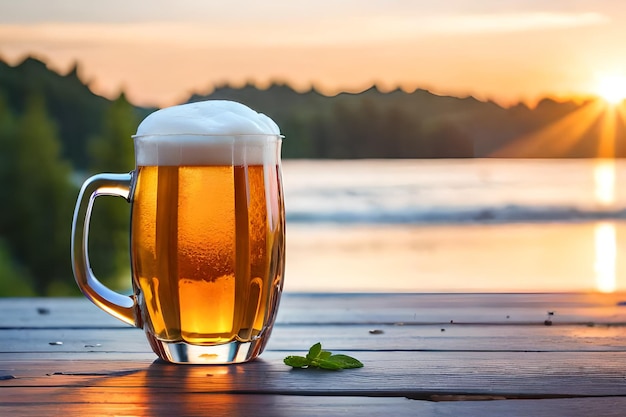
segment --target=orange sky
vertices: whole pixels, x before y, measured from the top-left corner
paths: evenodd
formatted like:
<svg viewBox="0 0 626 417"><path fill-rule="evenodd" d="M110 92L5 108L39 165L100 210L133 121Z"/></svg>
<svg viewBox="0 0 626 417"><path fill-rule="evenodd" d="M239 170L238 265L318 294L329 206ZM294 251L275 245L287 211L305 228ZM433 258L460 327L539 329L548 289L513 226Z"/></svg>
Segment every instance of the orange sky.
<svg viewBox="0 0 626 417"><path fill-rule="evenodd" d="M277 0L263 2L233 1L221 4L199 0L110 0L102 4L73 0L40 1L0 2L0 57L14 65L29 54L44 59L54 70L67 71L76 60L80 62L80 74L96 92L113 97L123 88L134 103L148 105L167 105L183 100L193 91L208 92L213 84L226 82L237 84L252 81L263 85L273 80L284 81L299 89L308 89L313 85L328 94L346 90L359 90L376 83L384 89L400 87L406 90L425 88L437 93L493 99L505 105L522 100L531 102L544 95L560 96L593 93L605 74L626 74L626 4L616 0L541 1L507 2L492 0L450 0L445 2L419 1L304 0L300 1Z"/></svg>

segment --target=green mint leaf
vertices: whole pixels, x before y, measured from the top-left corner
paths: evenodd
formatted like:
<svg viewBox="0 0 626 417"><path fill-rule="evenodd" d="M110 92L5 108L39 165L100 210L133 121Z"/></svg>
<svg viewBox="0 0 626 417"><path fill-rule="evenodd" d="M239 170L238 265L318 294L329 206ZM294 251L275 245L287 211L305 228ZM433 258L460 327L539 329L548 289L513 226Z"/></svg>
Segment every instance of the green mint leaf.
<svg viewBox="0 0 626 417"><path fill-rule="evenodd" d="M343 369L347 369L360 368L364 366L362 362L350 356L342 354L335 354L326 359L326 360L334 363L338 365Z"/></svg>
<svg viewBox="0 0 626 417"><path fill-rule="evenodd" d="M330 356L331 358L332 353L329 351L322 350L319 354L318 357L320 360L324 360L329 358Z"/></svg>
<svg viewBox="0 0 626 417"><path fill-rule="evenodd" d="M322 349L321 343L315 343L309 350L306 357L298 356L286 356L283 361L286 365L296 368L320 368L330 370L334 370L360 368L364 366L362 362L350 356L342 354L331 354L333 353Z"/></svg>
<svg viewBox="0 0 626 417"><path fill-rule="evenodd" d="M306 356L307 358L308 359L312 361L318 357L322 350L321 343L317 342L319 343L314 344L309 350L309 351Z"/></svg>
<svg viewBox="0 0 626 417"><path fill-rule="evenodd" d="M323 359L318 361L318 366L323 369L332 370L338 370L343 369L341 365L341 364L338 363L328 359Z"/></svg>
<svg viewBox="0 0 626 417"><path fill-rule="evenodd" d="M288 356L284 358L283 362L287 365L296 368L301 368L306 367L310 365L310 361L305 357L299 356L294 356L296 355L292 356Z"/></svg>

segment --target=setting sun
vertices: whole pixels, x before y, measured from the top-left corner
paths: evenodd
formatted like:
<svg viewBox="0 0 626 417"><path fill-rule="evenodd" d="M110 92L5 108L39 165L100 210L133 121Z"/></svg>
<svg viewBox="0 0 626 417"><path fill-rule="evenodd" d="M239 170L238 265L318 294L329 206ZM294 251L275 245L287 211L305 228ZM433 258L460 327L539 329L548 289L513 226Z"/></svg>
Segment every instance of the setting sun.
<svg viewBox="0 0 626 417"><path fill-rule="evenodd" d="M619 74L620 75L615 74L611 75L606 75L599 78L597 83L596 92L601 98L612 104L620 104L626 97L626 76Z"/></svg>

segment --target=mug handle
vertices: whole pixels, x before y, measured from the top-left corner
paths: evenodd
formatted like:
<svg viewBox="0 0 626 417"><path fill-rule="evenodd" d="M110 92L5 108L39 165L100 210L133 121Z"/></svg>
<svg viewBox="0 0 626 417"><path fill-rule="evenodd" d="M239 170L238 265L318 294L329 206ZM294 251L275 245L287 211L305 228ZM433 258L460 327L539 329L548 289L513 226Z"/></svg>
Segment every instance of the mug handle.
<svg viewBox="0 0 626 417"><path fill-rule="evenodd" d="M103 173L92 176L85 181L80 191L75 208L72 225L71 246L72 267L75 279L82 293L97 306L122 321L133 326L140 327L139 317L137 313L137 301L135 296L126 296L112 290L100 282L95 276L91 268L88 253L88 240L90 220L95 199L100 196L114 196L121 197L130 202L132 178L132 173L122 174Z"/></svg>

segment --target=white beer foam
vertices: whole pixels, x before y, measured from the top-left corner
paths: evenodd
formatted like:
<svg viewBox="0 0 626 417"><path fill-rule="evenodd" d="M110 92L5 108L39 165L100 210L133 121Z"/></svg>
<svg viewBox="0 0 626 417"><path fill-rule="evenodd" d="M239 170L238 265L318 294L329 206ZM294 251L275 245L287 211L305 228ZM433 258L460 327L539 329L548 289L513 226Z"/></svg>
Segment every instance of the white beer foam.
<svg viewBox="0 0 626 417"><path fill-rule="evenodd" d="M222 100L210 100L170 107L159 110L146 117L140 124L134 137L137 166L167 165L167 166L218 164L222 165L239 164L275 164L278 160L278 154L275 142L280 139L280 130L274 121L266 115L259 113L240 103Z"/></svg>

